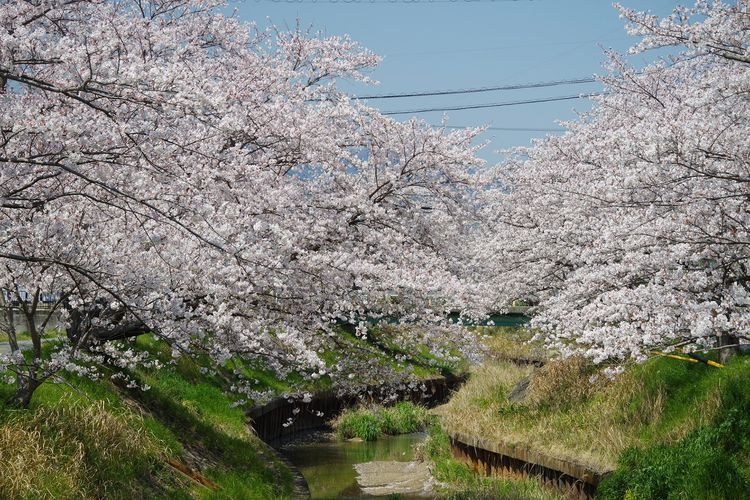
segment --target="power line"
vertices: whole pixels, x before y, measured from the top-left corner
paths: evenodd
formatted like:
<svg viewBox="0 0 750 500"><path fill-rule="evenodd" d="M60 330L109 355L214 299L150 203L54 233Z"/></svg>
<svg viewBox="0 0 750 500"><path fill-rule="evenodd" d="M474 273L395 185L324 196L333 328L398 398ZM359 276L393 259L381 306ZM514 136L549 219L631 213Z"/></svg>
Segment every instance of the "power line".
<svg viewBox="0 0 750 500"><path fill-rule="evenodd" d="M471 105L448 107L427 108L412 110L381 112L382 115L392 115L415 114L431 112L448 111L455 111L476 109L493 108L519 105L540 103L570 100L585 98L596 96L603 95L603 92L595 92L593 93L583 94L568 96L512 101L497 103Z"/></svg>
<svg viewBox="0 0 750 500"><path fill-rule="evenodd" d="M270 3L286 5L309 4L355 5L378 4L411 4L418 5L442 3L447 4L467 4L490 3L518 3L522 2L527 3L539 0L254 0L257 2L263 1Z"/></svg>
<svg viewBox="0 0 750 500"><path fill-rule="evenodd" d="M356 99L363 100L389 99L398 98L404 98L430 96L456 95L463 94L480 93L496 91L514 90L549 87L564 85L591 83L597 82L595 78L589 77L580 77L572 79L507 85L503 86L492 86L475 88L452 90L445 90L418 92L413 92L397 94L371 95L356 97Z"/></svg>
<svg viewBox="0 0 750 500"><path fill-rule="evenodd" d="M559 128L551 128L519 127L485 127L485 130L502 131L511 131L534 132L563 132L567 129ZM449 125L433 125L433 127L439 128L456 129L481 128L479 126L471 126Z"/></svg>

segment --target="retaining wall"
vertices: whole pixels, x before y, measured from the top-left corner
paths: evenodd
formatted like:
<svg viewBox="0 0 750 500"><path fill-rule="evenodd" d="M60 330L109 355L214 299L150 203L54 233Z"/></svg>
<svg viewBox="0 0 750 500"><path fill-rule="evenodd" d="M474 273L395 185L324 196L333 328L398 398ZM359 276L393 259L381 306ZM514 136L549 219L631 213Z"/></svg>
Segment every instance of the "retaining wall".
<svg viewBox="0 0 750 500"><path fill-rule="evenodd" d="M263 441L270 442L301 432L326 427L328 421L337 416L343 409L354 406L363 401L380 401L393 392L391 387L372 387L365 391L366 399L357 395L338 395L332 391L326 391L315 394L307 404L299 399L278 398L265 405L251 409L248 413L256 433ZM432 406L445 402L453 390L466 379L461 377L440 377L421 381L420 385L425 384L427 391L408 390L397 391L400 400L409 400L428 406Z"/></svg>
<svg viewBox="0 0 750 500"><path fill-rule="evenodd" d="M494 442L452 431L447 429L451 442L452 451L455 457L470 464L478 472L488 475L522 475L537 479L543 484L555 488L569 498L592 499L600 480L608 474L609 470L599 470L588 465L571 460L562 459L546 455L521 446L511 446Z"/></svg>

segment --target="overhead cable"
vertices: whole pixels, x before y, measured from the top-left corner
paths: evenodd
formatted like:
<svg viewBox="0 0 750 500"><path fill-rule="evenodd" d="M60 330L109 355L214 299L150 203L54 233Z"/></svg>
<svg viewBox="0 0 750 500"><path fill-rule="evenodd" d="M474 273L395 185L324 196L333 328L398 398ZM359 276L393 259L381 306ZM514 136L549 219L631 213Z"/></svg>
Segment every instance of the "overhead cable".
<svg viewBox="0 0 750 500"><path fill-rule="evenodd" d="M480 93L496 91L514 90L549 87L564 85L591 83L597 82L595 78L589 77L581 77L572 79L507 85L503 86L493 86L453 90L443 90L419 92L413 92L397 94L369 95L353 97L356 99L367 100L404 98L428 96L456 95L463 94Z"/></svg>
<svg viewBox="0 0 750 500"><path fill-rule="evenodd" d="M477 109L492 108L530 104L542 103L569 100L579 99L603 95L603 91L584 94L534 99L485 104L467 105L448 107L441 107L405 110L380 112L383 115L393 115L414 114L444 111L455 111Z"/></svg>
<svg viewBox="0 0 750 500"><path fill-rule="evenodd" d="M375 4L409 4L420 5L440 3L449 4L467 4L490 3L527 3L539 0L264 0L265 2L283 5L312 4L356 5Z"/></svg>
<svg viewBox="0 0 750 500"><path fill-rule="evenodd" d="M487 127L484 127L485 130L500 131L509 131L532 132L563 132L566 130L562 128L547 128L525 127L496 127L491 126ZM437 128L458 129L481 128L481 126L472 126L450 125L432 125Z"/></svg>

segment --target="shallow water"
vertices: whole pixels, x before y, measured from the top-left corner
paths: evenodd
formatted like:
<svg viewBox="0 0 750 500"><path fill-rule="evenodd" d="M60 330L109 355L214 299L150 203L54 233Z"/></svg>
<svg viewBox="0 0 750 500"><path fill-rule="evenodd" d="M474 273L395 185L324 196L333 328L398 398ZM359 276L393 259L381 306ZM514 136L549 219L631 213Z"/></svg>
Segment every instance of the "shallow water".
<svg viewBox="0 0 750 500"><path fill-rule="evenodd" d="M301 440L291 442L280 447L280 451L298 468L307 481L313 499L338 498L359 498L364 496L357 482L357 475L354 464L376 461L391 461L408 462L413 460L413 446L426 438L425 433L419 433L394 436L385 436L374 442L341 441L329 433L314 433ZM403 495L399 498L409 498Z"/></svg>

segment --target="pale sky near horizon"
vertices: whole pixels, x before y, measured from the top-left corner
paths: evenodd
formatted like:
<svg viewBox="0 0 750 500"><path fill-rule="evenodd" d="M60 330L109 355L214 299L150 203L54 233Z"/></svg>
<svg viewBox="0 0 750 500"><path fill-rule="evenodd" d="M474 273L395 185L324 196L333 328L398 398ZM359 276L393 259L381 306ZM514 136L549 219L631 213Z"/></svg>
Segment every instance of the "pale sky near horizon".
<svg viewBox="0 0 750 500"><path fill-rule="evenodd" d="M609 0L558 0L402 1L380 0L343 1L315 0L230 0L230 5L243 20L256 22L261 27L271 24L293 30L296 25L333 35L346 35L384 58L381 64L370 76L381 83L374 87L344 86L347 90L360 96L473 88L565 80L601 74L605 48L624 53L636 41L626 34L623 22ZM532 130L488 130L483 137L491 142L479 156L493 163L499 160L498 149L528 145L533 138L557 132L557 121L575 119L575 112L589 109L588 99L570 100L471 110L421 113L416 116L438 126L445 116L449 126L489 126L501 129L536 129ZM422 97L368 101L370 105L385 112L508 102L578 95L599 90L600 86L594 83L461 95ZM676 0L620 0L627 7L665 16L680 2ZM639 66L654 59L656 54L636 55L632 63ZM396 119L407 119L410 115L397 115Z"/></svg>

